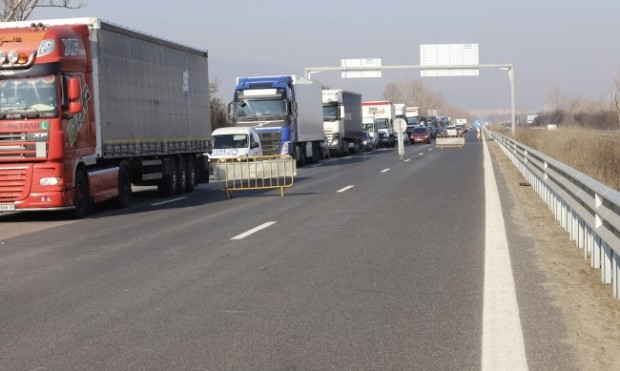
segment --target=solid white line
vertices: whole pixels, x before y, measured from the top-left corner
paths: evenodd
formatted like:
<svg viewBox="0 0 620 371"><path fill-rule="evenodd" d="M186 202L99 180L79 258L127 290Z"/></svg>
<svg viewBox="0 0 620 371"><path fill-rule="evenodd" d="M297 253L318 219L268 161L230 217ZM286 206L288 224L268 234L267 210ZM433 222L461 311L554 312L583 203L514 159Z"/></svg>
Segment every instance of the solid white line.
<svg viewBox="0 0 620 371"><path fill-rule="evenodd" d="M320 163L315 165L312 167L316 167L314 168L319 167L324 165Z"/></svg>
<svg viewBox="0 0 620 371"><path fill-rule="evenodd" d="M384 173L390 171L390 168L386 168L386 169L381 170L381 173Z"/></svg>
<svg viewBox="0 0 620 371"><path fill-rule="evenodd" d="M351 185L347 186L337 191L337 193L341 193L346 191L354 187L354 185Z"/></svg>
<svg viewBox="0 0 620 371"><path fill-rule="evenodd" d="M482 349L482 370L528 370L514 280L503 216L493 169L488 149L484 141L485 207L485 264L483 318Z"/></svg>
<svg viewBox="0 0 620 371"><path fill-rule="evenodd" d="M276 223L275 221L270 221L272 222L267 222L261 225L247 231L231 238L231 240L239 240L244 238L259 231L268 227Z"/></svg>
<svg viewBox="0 0 620 371"><path fill-rule="evenodd" d="M178 201L188 198L184 196L185 197L174 198L176 199L167 200L160 202L151 204L151 206L157 206L161 205Z"/></svg>
<svg viewBox="0 0 620 371"><path fill-rule="evenodd" d="M408 158L403 161L408 162L412 159Z"/></svg>

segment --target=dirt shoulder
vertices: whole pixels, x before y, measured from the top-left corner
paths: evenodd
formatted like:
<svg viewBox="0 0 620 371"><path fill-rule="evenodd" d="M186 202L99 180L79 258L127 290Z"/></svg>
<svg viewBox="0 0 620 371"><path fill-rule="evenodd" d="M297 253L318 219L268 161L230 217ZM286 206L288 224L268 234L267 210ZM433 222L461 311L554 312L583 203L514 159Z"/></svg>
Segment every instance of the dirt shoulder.
<svg viewBox="0 0 620 371"><path fill-rule="evenodd" d="M525 179L493 140L488 140L489 149L498 163L502 176L506 179L507 189L515 204L511 217L514 222L535 241L536 265L548 275L548 282L541 284L553 299L555 305L561 309L568 330L568 341L575 351L579 369L586 370L620 370L620 300L613 298L610 286L602 284L600 278L600 270L590 268L589 260L584 258L584 251L576 246L574 241L570 241L568 233L564 231L535 191L530 187L526 190L518 184Z"/></svg>

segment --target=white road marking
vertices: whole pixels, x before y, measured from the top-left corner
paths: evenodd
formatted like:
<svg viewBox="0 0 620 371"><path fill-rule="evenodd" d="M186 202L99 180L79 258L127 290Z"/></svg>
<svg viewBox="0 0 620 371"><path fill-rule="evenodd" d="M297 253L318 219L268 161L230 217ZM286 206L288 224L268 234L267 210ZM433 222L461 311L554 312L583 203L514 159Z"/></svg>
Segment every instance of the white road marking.
<svg viewBox="0 0 620 371"><path fill-rule="evenodd" d="M341 193L346 191L354 187L354 185L351 185L347 186L337 191L337 193Z"/></svg>
<svg viewBox="0 0 620 371"><path fill-rule="evenodd" d="M313 167L317 168L316 167L324 166L322 165L324 164L320 163L313 166Z"/></svg>
<svg viewBox="0 0 620 371"><path fill-rule="evenodd" d="M403 161L408 162L412 159L408 158Z"/></svg>
<svg viewBox="0 0 620 371"><path fill-rule="evenodd" d="M425 153L421 152L417 154L420 156L424 156L422 155Z"/></svg>
<svg viewBox="0 0 620 371"><path fill-rule="evenodd" d="M381 170L381 173L384 173L390 171L390 168L386 168L386 169Z"/></svg>
<svg viewBox="0 0 620 371"><path fill-rule="evenodd" d="M167 200L160 202L151 204L151 206L157 206L161 205L178 201L188 198L186 197L180 197L178 198Z"/></svg>
<svg viewBox="0 0 620 371"><path fill-rule="evenodd" d="M353 158L352 157L352 156L346 156L341 159L346 160Z"/></svg>
<svg viewBox="0 0 620 371"><path fill-rule="evenodd" d="M485 264L483 318L482 349L482 370L528 370L522 329L519 315L519 311L503 216L493 169L487 145L484 141L485 206Z"/></svg>
<svg viewBox="0 0 620 371"><path fill-rule="evenodd" d="M249 236L276 223L275 221L270 221L272 222L267 222L261 225L251 229L245 232L231 238L231 240L239 240Z"/></svg>

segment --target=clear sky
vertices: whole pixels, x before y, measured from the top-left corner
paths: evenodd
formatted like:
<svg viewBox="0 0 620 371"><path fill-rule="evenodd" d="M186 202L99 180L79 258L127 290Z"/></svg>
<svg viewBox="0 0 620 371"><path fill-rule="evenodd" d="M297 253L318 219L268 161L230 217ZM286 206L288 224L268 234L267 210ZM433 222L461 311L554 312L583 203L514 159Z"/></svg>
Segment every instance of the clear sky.
<svg viewBox="0 0 620 371"><path fill-rule="evenodd" d="M613 80L620 75L620 49L617 45L620 10L620 0L435 0L431 1L397 0L368 1L364 0L170 0L88 0L86 8L75 10L41 8L35 11L30 19L40 19L91 16L208 51L210 58L210 76L220 81L219 96L228 102L232 97L235 76L282 74L303 74L306 67L339 66L342 58L382 58L382 65L416 65L420 63L420 44L478 44L480 64L515 63L516 106L518 110L540 111L548 101L551 91L558 91L567 96L603 101L612 90ZM467 109L510 108L510 89L507 72L483 68L478 77L426 77L423 81L425 86L442 94L451 104ZM419 70L405 71L384 71L381 79L340 79L340 72L324 72L312 76L331 88L343 88L359 92L365 100L382 99L384 86L390 82L420 77Z"/></svg>

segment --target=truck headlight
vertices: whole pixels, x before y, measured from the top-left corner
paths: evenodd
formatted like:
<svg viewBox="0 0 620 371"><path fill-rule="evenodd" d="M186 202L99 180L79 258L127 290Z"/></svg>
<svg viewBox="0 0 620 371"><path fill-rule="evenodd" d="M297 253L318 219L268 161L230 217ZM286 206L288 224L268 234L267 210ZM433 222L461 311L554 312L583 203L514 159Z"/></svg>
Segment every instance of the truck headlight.
<svg viewBox="0 0 620 371"><path fill-rule="evenodd" d="M58 177L44 177L40 179L39 184L42 186L54 186L62 184L62 178Z"/></svg>
<svg viewBox="0 0 620 371"><path fill-rule="evenodd" d="M279 154L289 154L290 152L289 153L290 142L284 142L282 145L281 153Z"/></svg>

